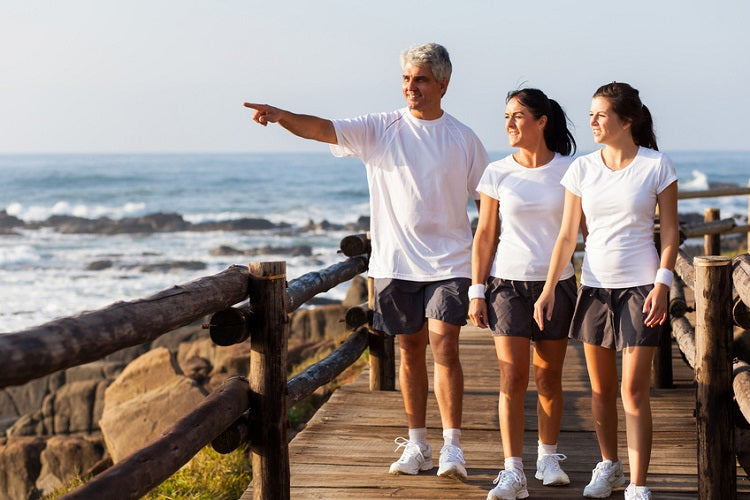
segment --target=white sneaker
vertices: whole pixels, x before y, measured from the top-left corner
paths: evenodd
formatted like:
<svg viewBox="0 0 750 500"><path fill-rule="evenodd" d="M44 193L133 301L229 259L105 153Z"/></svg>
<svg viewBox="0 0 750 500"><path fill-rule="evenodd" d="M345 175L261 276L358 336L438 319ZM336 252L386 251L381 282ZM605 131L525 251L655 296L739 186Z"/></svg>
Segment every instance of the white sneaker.
<svg viewBox="0 0 750 500"><path fill-rule="evenodd" d="M537 460L537 469L535 478L543 481L543 486L553 486L566 485L570 483L569 477L560 467L559 462L567 458L564 454L554 453L539 456Z"/></svg>
<svg viewBox="0 0 750 500"><path fill-rule="evenodd" d="M514 468L499 471L497 478L492 483L498 485L490 491L487 496L487 500L507 500L524 499L529 496L526 479L524 472Z"/></svg>
<svg viewBox="0 0 750 500"><path fill-rule="evenodd" d="M446 445L441 448L439 463L439 468L437 474L439 476L458 480L465 481L467 477L467 473L465 467L465 461L462 451L459 447L452 445Z"/></svg>
<svg viewBox="0 0 750 500"><path fill-rule="evenodd" d="M395 451L398 451L403 446L404 450L400 458L390 466L389 473L394 475L403 474L416 475L420 471L425 471L434 468L431 455L431 448L429 444L426 445L426 449L422 450L419 445L403 437L398 437L393 441L398 445Z"/></svg>
<svg viewBox="0 0 750 500"><path fill-rule="evenodd" d="M624 495L625 500L651 500L651 493L649 489L645 486L639 487L632 483L626 488Z"/></svg>
<svg viewBox="0 0 750 500"><path fill-rule="evenodd" d="M610 496L613 488L623 486L626 481L623 472L621 460L614 463L609 460L599 462L592 472L592 478L590 482L584 489L583 496L590 498L606 498Z"/></svg>

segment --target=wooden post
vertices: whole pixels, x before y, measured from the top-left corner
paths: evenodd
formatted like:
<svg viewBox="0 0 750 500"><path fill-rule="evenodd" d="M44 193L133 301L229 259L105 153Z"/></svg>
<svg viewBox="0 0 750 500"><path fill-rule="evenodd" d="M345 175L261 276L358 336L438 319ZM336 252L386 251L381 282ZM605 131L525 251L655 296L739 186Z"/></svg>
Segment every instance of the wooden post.
<svg viewBox="0 0 750 500"><path fill-rule="evenodd" d="M698 497L708 499L736 499L736 464L734 438L732 371L732 328L731 313L732 295L731 260L727 257L696 257L694 261L696 310L696 407L698 475Z"/></svg>
<svg viewBox="0 0 750 500"><path fill-rule="evenodd" d="M667 312L667 319L664 324L659 326L659 342L656 353L653 360L653 374L654 386L658 388L670 388L674 387L673 380L672 351L672 335L671 322L669 318L669 312Z"/></svg>
<svg viewBox="0 0 750 500"><path fill-rule="evenodd" d="M705 255L720 255L721 251L720 244L720 234L708 234L704 236L704 251ZM704 222L720 221L720 208L706 208L704 211Z"/></svg>
<svg viewBox="0 0 750 500"><path fill-rule="evenodd" d="M370 390L395 390L395 364L394 337L390 335L372 329L372 324L370 324L369 337L370 383ZM368 303L370 310L374 310L374 282L373 278L368 278Z"/></svg>
<svg viewBox="0 0 750 500"><path fill-rule="evenodd" d="M668 316L664 324L659 327L659 343L653 361L653 382L655 387L660 388L673 388L672 347L671 323ZM661 254L660 223L660 218L658 212L655 217L654 234L654 242L658 253Z"/></svg>
<svg viewBox="0 0 750 500"><path fill-rule="evenodd" d="M286 313L286 262L249 263L250 277L249 294L254 328L251 334L251 354L249 384L251 391L250 407L252 436L251 441L253 480L253 500L266 500L275 499L286 500L290 498L290 475L287 430L287 370L286 361L287 351L288 317Z"/></svg>

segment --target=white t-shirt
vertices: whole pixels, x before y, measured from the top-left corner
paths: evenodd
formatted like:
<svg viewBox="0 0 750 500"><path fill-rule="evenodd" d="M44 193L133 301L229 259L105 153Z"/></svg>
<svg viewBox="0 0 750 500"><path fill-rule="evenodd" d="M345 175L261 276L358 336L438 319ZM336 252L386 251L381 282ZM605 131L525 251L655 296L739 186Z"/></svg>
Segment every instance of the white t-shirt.
<svg viewBox="0 0 750 500"><path fill-rule="evenodd" d="M365 163L370 193L372 251L368 274L375 278L391 278L415 281L435 281L458 277L470 277L470 259L472 236L467 210L469 196L479 198L475 188L489 160L485 149L474 132L446 112L437 120L421 120L413 117L406 107L392 112L366 115L351 119L333 121L339 145L330 145L334 156L356 156Z"/></svg>
<svg viewBox="0 0 750 500"><path fill-rule="evenodd" d="M516 162L512 155L490 164L485 171L478 186L477 190L499 201L500 234L497 250L490 274L495 277L511 280L530 281L545 281L553 248L561 225L565 188L559 183L572 161L572 157L556 154L550 162L537 168L528 168ZM574 274L573 266L569 262L560 278L565 280Z"/></svg>
<svg viewBox="0 0 750 500"><path fill-rule="evenodd" d="M641 146L635 159L625 168L615 171L609 169L603 162L600 150L578 158L572 163L561 183L572 193L580 197L589 233L586 240L581 282L587 286L601 288L623 288L652 284L659 265L659 258L654 242L654 220L657 195L678 179L671 158L659 152Z"/></svg>

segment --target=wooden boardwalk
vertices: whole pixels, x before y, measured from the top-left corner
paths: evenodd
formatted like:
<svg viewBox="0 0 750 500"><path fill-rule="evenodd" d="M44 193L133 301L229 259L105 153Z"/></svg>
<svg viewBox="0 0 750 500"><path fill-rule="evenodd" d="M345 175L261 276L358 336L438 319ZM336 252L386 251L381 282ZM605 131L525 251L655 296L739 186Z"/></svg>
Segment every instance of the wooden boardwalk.
<svg viewBox="0 0 750 500"><path fill-rule="evenodd" d="M389 464L398 458L393 440L397 436L406 436L405 418L400 392L369 392L368 371L364 372L353 382L338 389L301 432L290 442L291 498L345 499L408 498L467 498L484 499L503 462L497 414L498 367L489 331L466 326L462 329L460 353L465 377L465 387L462 441L469 477L465 483L440 478L435 475L436 469L416 476L392 476L387 473ZM566 401L558 450L568 456L562 465L571 478L571 484L563 487L544 487L534 477L537 441L536 392L532 375L525 406L524 464L531 498L579 498L600 456L591 418L589 385L581 345L572 341L568 348L563 378ZM676 387L672 389L652 389L652 408L654 420L654 443L648 482L655 499L697 498L696 453L696 424L693 416L695 391L692 372L674 348L674 378ZM438 409L431 389L428 401L428 437L434 449L433 455L436 466L442 439ZM627 473L628 462L623 412L620 405L619 450ZM750 484L743 470L737 466L738 498L750 498ZM252 499L252 487L241 498ZM611 498L622 498L624 493L619 489Z"/></svg>

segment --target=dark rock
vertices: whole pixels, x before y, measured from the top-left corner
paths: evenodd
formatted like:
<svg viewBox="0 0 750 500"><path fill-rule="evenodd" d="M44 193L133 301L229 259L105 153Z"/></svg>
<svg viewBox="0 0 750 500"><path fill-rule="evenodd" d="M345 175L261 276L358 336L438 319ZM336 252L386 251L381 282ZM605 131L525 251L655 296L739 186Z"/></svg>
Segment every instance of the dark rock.
<svg viewBox="0 0 750 500"><path fill-rule="evenodd" d="M311 308L295 310L290 316L290 330L289 339L293 338L302 341L314 341L345 334L346 332L346 326L343 320L347 307L340 304L332 304Z"/></svg>
<svg viewBox="0 0 750 500"><path fill-rule="evenodd" d="M0 213L0 228L8 230L13 228L24 227L24 221L14 216L8 214L4 208Z"/></svg>
<svg viewBox="0 0 750 500"><path fill-rule="evenodd" d="M285 255L294 257L297 256L312 256L312 247L308 245L298 245L285 247L279 246L266 246L255 248L242 250L226 245L222 245L211 250L209 254L216 256L224 256L243 255L247 256L268 255Z"/></svg>
<svg viewBox="0 0 750 500"><path fill-rule="evenodd" d="M204 262L196 261L172 261L168 262L141 265L138 267L140 271L145 273L160 272L168 272L174 269L199 270L204 270L207 266Z"/></svg>
<svg viewBox="0 0 750 500"><path fill-rule="evenodd" d="M111 260L98 260L90 263L86 266L86 270L96 271L101 270L107 269L112 267L113 263Z"/></svg>
<svg viewBox="0 0 750 500"><path fill-rule="evenodd" d="M185 375L190 378L200 383L201 383L207 379L213 367L208 359L198 356L193 356L180 365Z"/></svg>
<svg viewBox="0 0 750 500"><path fill-rule="evenodd" d="M235 248L227 245L221 245L210 250L210 255L217 256L225 256L244 255L244 251Z"/></svg>
<svg viewBox="0 0 750 500"><path fill-rule="evenodd" d="M100 435L94 436L54 436L46 441L46 446L40 455L41 470L35 484L36 488L44 495L50 494L64 485L66 481L77 474L81 474L89 470L102 460L106 452Z"/></svg>
<svg viewBox="0 0 750 500"><path fill-rule="evenodd" d="M41 464L40 455L46 444L44 439L37 437L23 437L9 440L0 449L0 500L11 500L36 498L40 496L35 484L41 470Z"/></svg>
<svg viewBox="0 0 750 500"><path fill-rule="evenodd" d="M197 231L232 231L255 230L267 230L286 227L290 227L287 223L275 224L265 219L253 218L241 218L241 219L222 221L217 221L194 224L190 227L190 230Z"/></svg>
<svg viewBox="0 0 750 500"><path fill-rule="evenodd" d="M342 305L349 307L357 306L368 301L368 296L367 279L361 275L357 275L350 281L350 286L344 299Z"/></svg>

